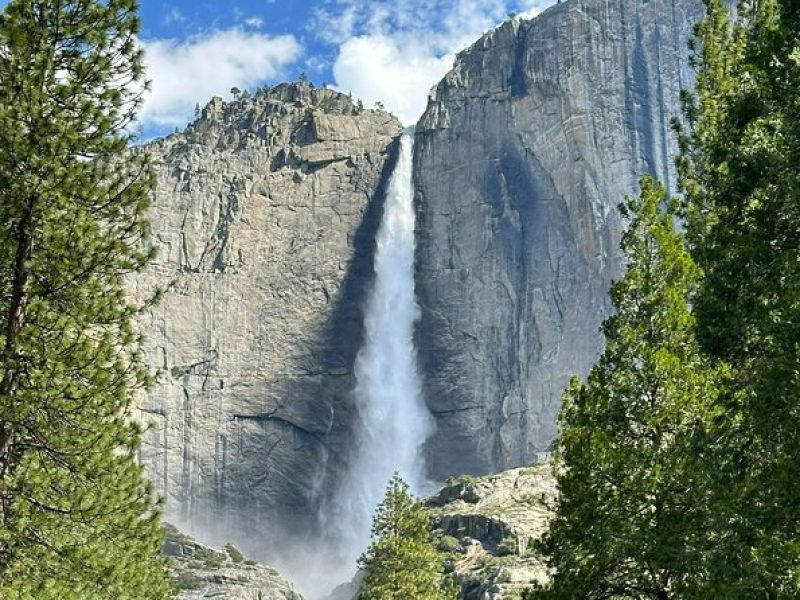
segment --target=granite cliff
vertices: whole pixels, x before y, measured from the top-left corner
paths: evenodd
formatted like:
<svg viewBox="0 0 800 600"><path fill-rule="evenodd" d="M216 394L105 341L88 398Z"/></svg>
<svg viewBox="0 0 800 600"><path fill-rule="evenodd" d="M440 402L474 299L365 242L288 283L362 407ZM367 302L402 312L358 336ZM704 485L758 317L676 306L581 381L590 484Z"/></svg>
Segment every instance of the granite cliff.
<svg viewBox="0 0 800 600"><path fill-rule="evenodd" d="M374 239L383 208L384 189L396 157L400 123L384 111L364 109L343 94L302 83L281 85L230 101L212 100L185 131L147 145L159 181L151 211L158 258L148 271L130 282L134 296L141 298L160 285L165 298L143 319L149 364L160 370L159 384L140 401L141 420L150 423L140 455L148 475L167 499L167 515L190 532L203 531L205 539L233 540L262 559L267 547L280 554L276 534L313 539L319 509L347 466L355 426L353 362L362 340L362 308L372 275ZM598 326L609 310L608 284L622 269L617 247L622 226L615 206L627 194L636 192L639 175L651 171L676 188L671 166L675 149L668 122L679 111L679 90L692 84L686 44L703 5L697 0L568 0L532 20L511 19L459 54L453 69L435 89L417 129L414 162L417 220L416 288L423 313L415 336L427 402L437 420L437 430L427 447L428 464L435 479L462 473L489 473L530 463L553 439L561 391L571 373L584 374L602 349Z"/></svg>
<svg viewBox="0 0 800 600"><path fill-rule="evenodd" d="M423 315L418 331L418 347L425 374L425 394L439 426L428 450L433 475L440 478L455 473L488 473L529 463L536 453L547 449L555 434L561 392L571 374L585 374L603 348L598 326L609 311L608 286L622 269L617 245L622 226L616 207L626 194L637 193L639 176L651 172L676 189L672 165L676 149L669 121L679 114L679 91L692 83L687 44L703 6L696 0L573 0L555 5L531 21L511 19L460 54L453 69L435 89L416 133L415 173L418 217L417 288Z"/></svg>
<svg viewBox="0 0 800 600"><path fill-rule="evenodd" d="M158 385L140 403L141 418L152 426L145 434L141 457L147 473L167 500L167 515L189 530L210 534L246 531L258 540L277 524L296 532L312 529L317 503L325 481L343 465L352 426L352 363L361 340L361 305L372 271L372 244L380 216L382 189L390 170L400 123L386 112L362 109L343 94L302 84L285 84L230 102L213 99L185 131L147 145L158 179L151 213L157 260L130 285L139 298L158 286L165 290L164 298L143 320L149 363L160 372Z"/></svg>

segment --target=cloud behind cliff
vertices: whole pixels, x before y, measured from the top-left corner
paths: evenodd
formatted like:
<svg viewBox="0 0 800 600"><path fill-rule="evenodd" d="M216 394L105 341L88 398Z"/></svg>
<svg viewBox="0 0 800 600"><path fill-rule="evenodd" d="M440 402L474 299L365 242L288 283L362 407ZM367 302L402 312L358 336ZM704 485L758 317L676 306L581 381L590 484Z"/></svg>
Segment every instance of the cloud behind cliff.
<svg viewBox="0 0 800 600"><path fill-rule="evenodd" d="M141 118L146 137L169 132L172 128L184 126L191 118L195 104L203 105L214 95L228 97L231 87L253 90L259 86L295 78L303 69L317 85L327 84L362 99L369 107L380 101L409 125L415 122L424 110L429 90L450 70L456 53L507 18L509 11L531 17L554 0L296 0L290 3L272 3L261 0L244 0L226 8L175 0L165 3L143 0L144 43L152 92L148 95Z"/></svg>
<svg viewBox="0 0 800 600"><path fill-rule="evenodd" d="M351 92L368 105L381 101L407 125L413 124L424 110L428 91L432 85L448 71L452 63L452 57L448 54L438 56L428 48L417 45L401 36L369 35L350 38L341 45L332 71L338 88Z"/></svg>
<svg viewBox="0 0 800 600"><path fill-rule="evenodd" d="M503 21L510 12L519 12L525 16L532 16L551 4L551 0L408 0L398 2L383 0L329 0L316 10L313 29L324 41L339 46L331 66L336 88L350 92L369 105L379 101L408 125L415 123L426 107L428 92L451 68L456 53L473 42L485 32Z"/></svg>

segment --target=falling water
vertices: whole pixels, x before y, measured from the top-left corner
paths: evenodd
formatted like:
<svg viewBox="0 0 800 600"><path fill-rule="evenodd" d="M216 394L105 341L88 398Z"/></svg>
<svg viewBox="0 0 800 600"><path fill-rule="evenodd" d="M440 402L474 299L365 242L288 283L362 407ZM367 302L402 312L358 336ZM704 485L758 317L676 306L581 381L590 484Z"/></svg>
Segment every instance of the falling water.
<svg viewBox="0 0 800 600"><path fill-rule="evenodd" d="M423 400L413 341L413 329L420 313L414 290L415 215L413 205L412 156L413 142L409 133L401 137L399 158L389 183L382 221L377 235L374 265L375 279L366 306L364 321L364 340L355 362L356 387L355 396L360 422L355 451L346 476L335 497L329 527L339 546L342 557L354 567L356 558L368 546L372 514L384 495L386 484L394 472L399 472L415 493L423 492L426 482L422 446L433 430L433 420Z"/></svg>

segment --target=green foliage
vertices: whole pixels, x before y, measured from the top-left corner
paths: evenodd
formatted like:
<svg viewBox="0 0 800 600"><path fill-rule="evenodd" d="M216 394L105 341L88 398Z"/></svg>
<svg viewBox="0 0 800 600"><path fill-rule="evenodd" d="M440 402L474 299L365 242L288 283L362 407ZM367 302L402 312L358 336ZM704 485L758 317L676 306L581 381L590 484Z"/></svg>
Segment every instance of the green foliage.
<svg viewBox="0 0 800 600"><path fill-rule="evenodd" d="M226 554L209 547L198 545L195 548L193 558L202 562L203 568L212 569L222 568L226 560Z"/></svg>
<svg viewBox="0 0 800 600"><path fill-rule="evenodd" d="M523 591L520 597L520 600L535 600L537 593L536 589L530 588Z"/></svg>
<svg viewBox="0 0 800 600"><path fill-rule="evenodd" d="M740 21L733 24L720 0L707 0L708 16L697 28L698 80L695 97L686 95L688 129L681 132L681 157L678 164L686 200L685 209L693 255L705 274L696 301L699 341L706 352L731 363L734 380L726 407L728 418L719 423L714 437L721 441L714 476L717 544L706 559L713 583L708 597L796 598L800 596L800 544L800 490L795 475L800 458L800 200L800 5L794 0L766 0L740 6Z"/></svg>
<svg viewBox="0 0 800 600"><path fill-rule="evenodd" d="M189 536L179 530L173 524L166 522L162 522L162 527L165 537L165 542L170 542L181 545L192 543L194 541Z"/></svg>
<svg viewBox="0 0 800 600"><path fill-rule="evenodd" d="M241 551L237 548L231 543L225 545L225 549L228 555L234 563L241 563L245 561L245 558Z"/></svg>
<svg viewBox="0 0 800 600"><path fill-rule="evenodd" d="M447 555L459 553L463 551L462 543L455 537L441 533L437 533L435 536L435 546L437 550Z"/></svg>
<svg viewBox="0 0 800 600"><path fill-rule="evenodd" d="M436 550L431 540L430 518L421 505L411 497L407 484L396 474L388 484L386 496L376 511L372 529L373 541L369 549L359 560L359 567L364 570L364 579L357 600L442 600L455 598L455 592L449 578L443 577L443 558Z"/></svg>
<svg viewBox="0 0 800 600"><path fill-rule="evenodd" d="M641 179L641 198L629 198L620 208L630 224L620 244L629 264L624 278L613 285L611 294L616 313L603 324L607 348L584 386L575 378L565 392L556 458L559 495L556 516L540 547L554 573L552 583L529 597L572 599L579 598L691 598L707 523L704 453L708 425L716 414L715 401L722 372L709 367L693 340L694 321L687 304L699 275L680 234L674 231L677 203L666 201L663 187L648 178Z"/></svg>
<svg viewBox="0 0 800 600"><path fill-rule="evenodd" d="M202 589L206 582L196 574L189 570L178 572L174 579L175 585L181 590L185 590L190 591Z"/></svg>
<svg viewBox="0 0 800 600"><path fill-rule="evenodd" d="M516 555L518 552L518 543L516 537L510 536L503 539L500 543L497 548L497 556L505 556Z"/></svg>
<svg viewBox="0 0 800 600"><path fill-rule="evenodd" d="M494 583L499 584L510 583L512 580L511 573L506 569L500 569L494 579Z"/></svg>
<svg viewBox="0 0 800 600"><path fill-rule="evenodd" d="M142 56L135 43L139 27L136 0L66 2L58 0L11 0L0 17L0 337L0 598L37 600L158 599L171 596L165 563L159 556L163 536L150 484L146 484L136 460L140 431L127 417L135 390L148 384L150 378L140 359L140 339L132 325L138 309L125 298L124 275L142 268L151 257L144 242L149 229L145 215L153 179L143 155L126 153L129 126L135 114L143 87Z"/></svg>

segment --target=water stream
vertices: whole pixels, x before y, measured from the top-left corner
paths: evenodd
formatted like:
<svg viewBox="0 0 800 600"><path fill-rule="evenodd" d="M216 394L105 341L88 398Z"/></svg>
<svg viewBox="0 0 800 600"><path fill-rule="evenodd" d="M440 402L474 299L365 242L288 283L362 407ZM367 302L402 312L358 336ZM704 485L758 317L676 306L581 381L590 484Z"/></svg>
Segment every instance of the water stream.
<svg viewBox="0 0 800 600"><path fill-rule="evenodd" d="M413 492L419 494L425 490L426 480L422 447L433 430L433 419L423 399L413 339L414 326L420 315L414 289L415 221L412 174L413 138L407 133L401 137L398 161L390 180L381 223L376 239L373 285L365 308L363 344L357 355L355 366L356 385L355 396L359 419L355 448L347 473L334 497L326 526L339 548L343 561L354 569L356 560L369 544L371 520L375 507L383 497L388 480L396 471L408 482Z"/></svg>

